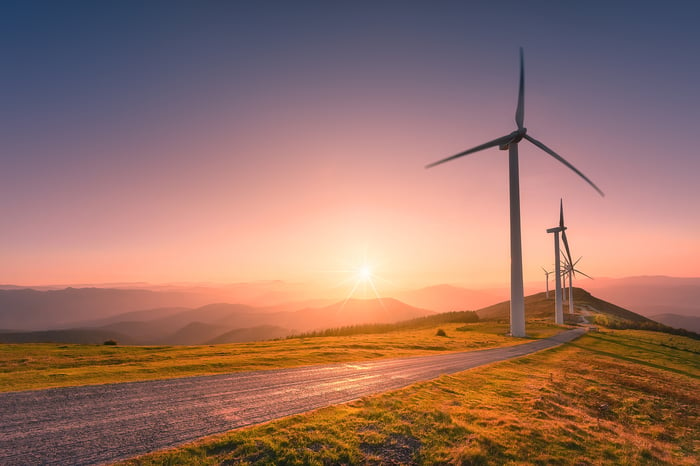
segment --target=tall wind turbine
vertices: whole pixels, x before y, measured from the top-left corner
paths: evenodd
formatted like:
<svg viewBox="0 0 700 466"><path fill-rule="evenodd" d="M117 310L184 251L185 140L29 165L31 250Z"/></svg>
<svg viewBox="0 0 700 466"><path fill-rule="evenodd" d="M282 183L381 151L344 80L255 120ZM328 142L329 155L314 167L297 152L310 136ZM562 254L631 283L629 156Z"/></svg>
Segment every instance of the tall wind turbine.
<svg viewBox="0 0 700 466"><path fill-rule="evenodd" d="M603 192L581 172L559 155L539 141L527 134L527 130L524 126L524 66L523 49L520 47L520 74L518 100L515 115L517 129L509 134L430 164L425 167L429 168L485 149L498 146L501 150L509 150L509 177L511 277L510 321L511 335L517 337L525 337L525 322L522 253L520 212L518 144L524 138L572 170L594 188L602 196Z"/></svg>
<svg viewBox="0 0 700 466"><path fill-rule="evenodd" d="M549 275L554 272L547 271L544 267L541 267L545 274L546 280L546 299L549 299Z"/></svg>

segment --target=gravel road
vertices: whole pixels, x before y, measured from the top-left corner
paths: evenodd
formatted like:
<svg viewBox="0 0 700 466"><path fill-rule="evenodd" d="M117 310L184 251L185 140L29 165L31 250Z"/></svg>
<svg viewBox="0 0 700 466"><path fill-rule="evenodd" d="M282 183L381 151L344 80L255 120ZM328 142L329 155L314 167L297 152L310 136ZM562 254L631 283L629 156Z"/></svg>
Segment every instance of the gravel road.
<svg viewBox="0 0 700 466"><path fill-rule="evenodd" d="M247 372L163 380L4 393L0 393L0 465L51 464L87 465L108 463L180 444L210 435L383 392L485 364L524 355L561 344L580 336L585 330L573 329L550 338L503 348L441 355L315 366L278 370Z"/></svg>

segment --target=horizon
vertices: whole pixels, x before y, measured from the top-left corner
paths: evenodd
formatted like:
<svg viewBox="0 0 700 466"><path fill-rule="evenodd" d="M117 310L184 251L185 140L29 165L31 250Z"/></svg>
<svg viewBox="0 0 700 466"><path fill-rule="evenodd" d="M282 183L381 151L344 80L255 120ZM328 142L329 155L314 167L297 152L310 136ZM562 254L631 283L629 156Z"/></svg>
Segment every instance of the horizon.
<svg viewBox="0 0 700 466"><path fill-rule="evenodd" d="M31 284L17 283L0 283L0 290L4 287L46 288L51 287L75 288L86 287L104 288L109 287L115 288L140 287L188 287L207 286L220 287L218 286L269 284L273 283L296 284L303 283L271 278L229 282L186 281L166 282L129 281L125 282L83 282L61 283L35 283ZM406 289L427 288L442 286L449 286L470 289L492 289L509 288L509 282L495 283L489 283L478 286L471 286L467 283L451 282L420 284L413 287L406 287ZM696 276L680 276L657 274L647 274L643 275L609 276L592 277L595 280L617 280L651 278L668 279L700 279L700 275ZM532 280L524 283L538 286L542 280Z"/></svg>
<svg viewBox="0 0 700 466"><path fill-rule="evenodd" d="M509 287L507 156L494 148L427 171L424 165L513 130L517 91L519 46L524 47L527 129L593 180L607 195L601 199L586 183L545 154L524 145L520 155L524 276L527 288L543 282L541 267L553 267L552 237L545 230L557 223L561 197L573 256L583 258L578 268L593 277L667 276L692 279L700 276L700 216L688 214L687 200L700 198L700 161L684 143L698 121L700 64L688 59L700 39L690 4L674 8L623 2L613 5L530 5L525 11L515 1L494 6L445 3L441 7L409 2L375 5L279 4L270 9L259 5L208 5L111 3L58 5L40 1L3 4L8 61L1 143L5 168L0 175L0 209L6 220L2 236L0 283L34 283L38 287L141 282L150 286L207 286L278 280L347 295L348 290L371 294L449 284L474 290ZM495 16L515 28L494 33L492 21L475 21L465 30L462 19Z"/></svg>
<svg viewBox="0 0 700 466"><path fill-rule="evenodd" d="M281 280L266 280L230 283L193 282L165 283L158 284L141 282L123 283L88 283L33 285L0 284L0 291L15 291L28 290L45 291L86 290L136 290L169 293L182 293L193 296L208 297L206 303L222 302L244 304L260 307L268 307L298 305L323 306L332 303L354 300L376 300L393 299L415 306L439 312L466 304L482 307L509 300L510 286L506 283L477 287L454 283L438 283L415 287L399 287L384 289L374 284L370 285L363 277L357 277L354 282L347 282L345 286L322 286L316 283L288 282ZM625 307L632 308L656 304L679 306L684 302L682 298L673 298L669 295L668 282L677 287L687 280L696 286L700 283L700 277L678 277L659 275L643 275L623 277L597 277L593 279L584 279L574 283L574 287L582 289L600 298L609 299ZM643 299L633 296L622 296L614 291L620 287L639 287L642 282L646 288ZM526 297L545 292L545 284L541 281L524 282ZM554 282L550 279L550 292L554 292ZM697 308L692 314L698 314Z"/></svg>

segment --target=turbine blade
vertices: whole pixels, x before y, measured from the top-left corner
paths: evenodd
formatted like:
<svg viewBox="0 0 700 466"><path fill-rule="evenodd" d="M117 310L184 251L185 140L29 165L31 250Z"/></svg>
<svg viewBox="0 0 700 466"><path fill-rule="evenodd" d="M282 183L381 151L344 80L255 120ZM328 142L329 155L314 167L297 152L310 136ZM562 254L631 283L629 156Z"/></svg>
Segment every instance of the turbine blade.
<svg viewBox="0 0 700 466"><path fill-rule="evenodd" d="M566 252L568 259L568 264L572 264L571 256L569 247L568 242L565 231L562 231L562 233L561 237L565 247Z"/></svg>
<svg viewBox="0 0 700 466"><path fill-rule="evenodd" d="M430 164L426 165L425 168L430 168L435 166L455 159L463 156L483 150L489 148L502 145L507 143L511 141L513 136L507 135L472 148L454 155Z"/></svg>
<svg viewBox="0 0 700 466"><path fill-rule="evenodd" d="M520 76L519 87L518 102L515 117L515 119L518 129L522 129L524 126L524 66L523 49L521 46L520 51Z"/></svg>
<svg viewBox="0 0 700 466"><path fill-rule="evenodd" d="M580 271L575 269L574 271L577 273L578 273L590 279L592 279L594 278Z"/></svg>
<svg viewBox="0 0 700 466"><path fill-rule="evenodd" d="M563 207L563 201L564 200L560 199L560 214L559 227L563 229L564 227Z"/></svg>
<svg viewBox="0 0 700 466"><path fill-rule="evenodd" d="M576 273L583 273L574 268L582 258L582 256L581 256L571 265L571 269L574 277L576 277Z"/></svg>
<svg viewBox="0 0 700 466"><path fill-rule="evenodd" d="M565 165L572 170L581 177L588 183L602 196L605 194L588 178L571 164L562 157L546 146L529 135L525 134L524 138L526 139Z"/></svg>

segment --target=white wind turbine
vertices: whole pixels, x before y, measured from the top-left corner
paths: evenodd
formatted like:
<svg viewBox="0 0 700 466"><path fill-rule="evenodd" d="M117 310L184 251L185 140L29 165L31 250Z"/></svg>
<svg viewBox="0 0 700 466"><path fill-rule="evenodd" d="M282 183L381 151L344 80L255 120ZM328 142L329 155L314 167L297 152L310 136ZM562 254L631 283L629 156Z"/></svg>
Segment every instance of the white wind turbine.
<svg viewBox="0 0 700 466"><path fill-rule="evenodd" d="M546 280L546 299L549 299L549 275L555 272L553 271L548 271L543 267L541 267L545 274Z"/></svg>
<svg viewBox="0 0 700 466"><path fill-rule="evenodd" d="M554 233L555 269L555 323L560 325L564 323L563 312L562 279L562 270L560 258L560 232L569 261L571 263L571 257L567 239L566 237L563 213L563 201L560 199L560 215L559 226L547 229L547 233Z"/></svg>
<svg viewBox="0 0 700 466"><path fill-rule="evenodd" d="M527 130L524 126L524 66L523 49L520 47L520 75L518 99L515 115L517 129L509 134L425 166L429 168L485 149L498 146L501 150L509 150L509 178L511 277L510 318L511 335L517 337L525 337L525 322L521 232L519 186L518 143L524 138L572 170L594 188L599 194L604 195L600 189L580 171L559 155L539 141L527 134Z"/></svg>
<svg viewBox="0 0 700 466"><path fill-rule="evenodd" d="M582 275L588 278L593 279L593 278L581 271L575 268L578 263L583 257L580 257L572 263L565 258L564 270L565 276L568 274L568 280L569 286L568 290L569 302L569 314L574 314L573 288L573 279L577 273Z"/></svg>

